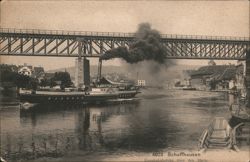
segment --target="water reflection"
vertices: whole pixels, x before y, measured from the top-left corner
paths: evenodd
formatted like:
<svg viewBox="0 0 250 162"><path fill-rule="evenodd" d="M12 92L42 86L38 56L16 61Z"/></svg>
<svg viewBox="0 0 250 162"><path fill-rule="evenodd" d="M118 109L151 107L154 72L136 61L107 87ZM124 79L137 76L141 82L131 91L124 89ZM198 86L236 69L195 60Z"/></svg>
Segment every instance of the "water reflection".
<svg viewBox="0 0 250 162"><path fill-rule="evenodd" d="M82 110L77 114L76 125L75 131L78 137L79 143L79 149L91 148L91 141L86 139L90 139L89 131L90 123L90 113L89 108L86 108Z"/></svg>
<svg viewBox="0 0 250 162"><path fill-rule="evenodd" d="M12 158L27 157L28 153L32 159L42 156L57 156L62 155L70 150L96 150L100 148L105 144L105 140L103 136L103 131L102 124L109 121L113 116L120 116L128 114L135 110L139 103L135 104L117 105L110 107L80 107L72 109L65 108L59 111L49 111L39 110L27 112L20 112L19 126L15 121L14 126L20 129L13 129L9 127L2 126L5 133L1 134L2 148L6 158ZM17 115L10 115L9 118L17 118ZM8 109L3 112L8 115Z"/></svg>

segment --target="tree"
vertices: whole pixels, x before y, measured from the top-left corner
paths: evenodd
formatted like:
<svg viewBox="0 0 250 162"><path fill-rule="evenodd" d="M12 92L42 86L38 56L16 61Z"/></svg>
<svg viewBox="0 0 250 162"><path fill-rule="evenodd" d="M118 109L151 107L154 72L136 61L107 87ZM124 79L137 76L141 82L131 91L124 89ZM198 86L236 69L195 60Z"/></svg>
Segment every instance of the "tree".
<svg viewBox="0 0 250 162"><path fill-rule="evenodd" d="M70 74L67 72L56 72L54 76L51 80L51 83L55 83L57 81L61 81L61 87L62 89L66 87L70 87L72 84L71 77L70 79Z"/></svg>
<svg viewBox="0 0 250 162"><path fill-rule="evenodd" d="M29 76L25 75L17 74L16 77L15 82L14 80L15 85L19 88L30 88L29 84L31 83L31 78Z"/></svg>
<svg viewBox="0 0 250 162"><path fill-rule="evenodd" d="M41 81L39 85L42 87L50 86L50 81L48 79L44 78L45 79L41 79Z"/></svg>
<svg viewBox="0 0 250 162"><path fill-rule="evenodd" d="M36 90L37 90L38 86L38 80L34 78L31 79L29 84L31 89Z"/></svg>
<svg viewBox="0 0 250 162"><path fill-rule="evenodd" d="M39 81L26 75L19 74L17 71L17 66L13 65L0 64L0 82L8 82L12 83L19 88L27 88L36 90L37 88L38 82Z"/></svg>
<svg viewBox="0 0 250 162"><path fill-rule="evenodd" d="M15 70L17 67L13 65L0 64L0 82L14 82L16 78L17 74L17 72Z"/></svg>

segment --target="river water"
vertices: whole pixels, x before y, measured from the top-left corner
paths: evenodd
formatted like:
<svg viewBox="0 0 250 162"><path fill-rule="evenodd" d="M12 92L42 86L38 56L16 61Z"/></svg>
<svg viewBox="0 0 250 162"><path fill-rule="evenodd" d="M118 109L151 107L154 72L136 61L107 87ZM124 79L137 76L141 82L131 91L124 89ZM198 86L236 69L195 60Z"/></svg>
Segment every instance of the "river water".
<svg viewBox="0 0 250 162"><path fill-rule="evenodd" d="M139 101L136 102L102 106L92 106L78 107L66 106L53 110L49 108L42 108L45 110L30 112L20 112L17 99L11 98L2 101L1 110L1 148L2 154L8 159L25 159L47 157L59 158L71 152L84 152L90 154L94 152L120 154L125 154L132 151L139 152L151 152L169 150L197 150L198 140L202 132L213 118L217 116L229 117L228 105L230 98L226 93L198 91L190 91L159 89L143 89L141 94L138 95Z"/></svg>

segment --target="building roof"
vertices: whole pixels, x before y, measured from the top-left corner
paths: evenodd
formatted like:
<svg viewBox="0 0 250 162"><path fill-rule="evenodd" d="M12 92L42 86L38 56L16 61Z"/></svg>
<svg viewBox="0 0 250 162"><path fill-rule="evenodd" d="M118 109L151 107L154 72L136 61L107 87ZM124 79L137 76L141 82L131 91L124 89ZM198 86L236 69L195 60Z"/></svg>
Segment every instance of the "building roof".
<svg viewBox="0 0 250 162"><path fill-rule="evenodd" d="M32 69L31 69L28 67L24 66L18 70L18 72L19 74L31 76L32 74Z"/></svg>
<svg viewBox="0 0 250 162"><path fill-rule="evenodd" d="M44 68L42 67L34 67L34 72L40 72L38 73L43 72L44 72Z"/></svg>
<svg viewBox="0 0 250 162"><path fill-rule="evenodd" d="M231 80L235 78L236 71L236 67L234 66L230 67L229 67L224 70L220 76L215 79L217 80Z"/></svg>
<svg viewBox="0 0 250 162"><path fill-rule="evenodd" d="M234 78L235 78L236 73L238 69L238 68L238 66L232 65L214 65L212 66L204 66L200 68L196 71L195 71L189 76L194 77L202 77L209 76L210 79L217 80L230 80ZM239 69L239 70L243 70L241 69Z"/></svg>
<svg viewBox="0 0 250 162"><path fill-rule="evenodd" d="M200 75L201 76L208 75L212 75L217 73L220 72L224 71L225 69L233 65L213 65L211 66L204 66L199 68L198 70L194 71L189 75L194 76Z"/></svg>
<svg viewBox="0 0 250 162"><path fill-rule="evenodd" d="M34 67L33 74L33 76L37 78L41 76L43 73L44 75L44 68L42 67Z"/></svg>

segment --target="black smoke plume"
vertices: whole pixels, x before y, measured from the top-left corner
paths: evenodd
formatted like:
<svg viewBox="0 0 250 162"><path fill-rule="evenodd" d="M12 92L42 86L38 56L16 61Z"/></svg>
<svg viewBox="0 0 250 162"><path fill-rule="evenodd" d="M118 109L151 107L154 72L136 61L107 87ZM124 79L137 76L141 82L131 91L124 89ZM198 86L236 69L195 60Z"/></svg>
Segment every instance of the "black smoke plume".
<svg viewBox="0 0 250 162"><path fill-rule="evenodd" d="M121 58L125 60L126 62L131 63L137 63L141 61L148 60L153 60L157 62L162 64L165 63L166 55L166 51L162 44L160 43L161 39L160 33L157 30L151 29L151 25L148 23L143 23L141 24L140 24L138 29L135 35L135 42L129 45L129 47L123 46L109 50L105 54L100 57L101 60L107 60L115 58Z"/></svg>

